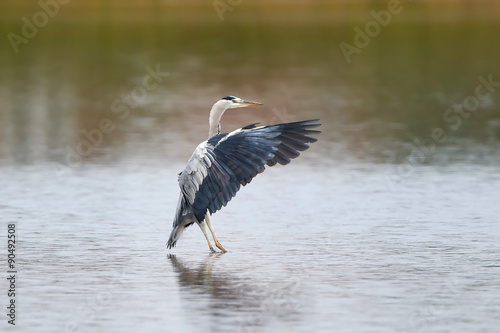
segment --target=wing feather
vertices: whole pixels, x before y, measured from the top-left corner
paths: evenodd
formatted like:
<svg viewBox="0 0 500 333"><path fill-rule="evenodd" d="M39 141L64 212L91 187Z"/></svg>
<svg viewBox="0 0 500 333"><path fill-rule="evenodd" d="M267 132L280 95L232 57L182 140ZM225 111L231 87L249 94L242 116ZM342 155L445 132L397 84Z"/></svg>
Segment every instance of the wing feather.
<svg viewBox="0 0 500 333"><path fill-rule="evenodd" d="M300 155L299 151L303 151L309 148L307 144L318 140L309 136L321 133L319 131L311 129L320 126L316 120L311 120L257 127L255 123L227 134L220 134L202 143L196 148L185 169L179 176L179 184L188 204L192 207L195 217L199 222L203 221L206 212L214 213L223 207L234 197L241 187L249 183L258 174L264 171L266 165L271 166L278 164L284 165Z"/></svg>

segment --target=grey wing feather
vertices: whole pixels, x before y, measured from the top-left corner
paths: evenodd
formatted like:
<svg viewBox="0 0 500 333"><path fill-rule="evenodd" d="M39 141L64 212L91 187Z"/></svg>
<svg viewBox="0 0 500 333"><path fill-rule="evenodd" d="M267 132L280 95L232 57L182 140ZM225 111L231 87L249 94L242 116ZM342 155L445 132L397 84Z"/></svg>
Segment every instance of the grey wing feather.
<svg viewBox="0 0 500 333"><path fill-rule="evenodd" d="M311 143L318 140L309 136L320 133L319 131L311 129L320 126L315 119L297 122L258 127L254 124L245 127L228 134L220 134L202 143L196 148L185 169L179 176L179 185L184 196L193 209L193 213L199 222L203 221L206 212L214 213L224 206L234 197L241 186L249 183L258 174L264 171L265 165L272 166L278 163L284 165L300 155L299 151L303 151L310 147L305 143Z"/></svg>

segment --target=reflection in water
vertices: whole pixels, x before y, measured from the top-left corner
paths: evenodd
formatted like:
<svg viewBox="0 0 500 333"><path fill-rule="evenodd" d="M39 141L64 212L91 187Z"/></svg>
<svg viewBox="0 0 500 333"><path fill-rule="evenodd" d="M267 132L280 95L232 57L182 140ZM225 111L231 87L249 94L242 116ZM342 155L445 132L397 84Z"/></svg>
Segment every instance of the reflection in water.
<svg viewBox="0 0 500 333"><path fill-rule="evenodd" d="M179 283L183 286L189 287L193 289L201 290L212 298L218 300L228 303L234 300L243 300L245 297L245 287L242 282L235 278L230 276L221 276L213 273L213 266L215 261L223 254L221 252L216 254L209 254L197 268L190 268L185 265L173 254L168 254L168 257L176 271L179 273Z"/></svg>
<svg viewBox="0 0 500 333"><path fill-rule="evenodd" d="M237 326L240 331L251 331L252 327L260 327L273 318L285 321L292 321L300 319L300 282L293 278L293 274L287 275L286 281L281 280L278 284L271 283L263 284L258 281L252 281L218 269L216 264L225 254L220 253L216 254L210 254L200 263L195 267L189 267L171 253L168 258L178 276L178 280L182 290L187 294L182 297L181 302L186 302L186 308L195 309L206 315L208 310L210 316L214 321L213 325L224 325L230 327ZM200 294L209 297L208 305L200 302Z"/></svg>

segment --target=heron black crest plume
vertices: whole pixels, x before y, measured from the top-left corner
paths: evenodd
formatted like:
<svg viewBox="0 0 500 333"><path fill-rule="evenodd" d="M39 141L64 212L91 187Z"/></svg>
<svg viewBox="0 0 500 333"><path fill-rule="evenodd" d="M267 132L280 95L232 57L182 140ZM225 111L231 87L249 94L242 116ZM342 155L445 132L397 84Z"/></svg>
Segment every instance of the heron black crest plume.
<svg viewBox="0 0 500 333"><path fill-rule="evenodd" d="M179 184L181 191L170 237L167 243L168 248L174 247L185 228L195 223L200 227L208 243L210 250L214 251L208 236L207 227L210 231L216 245L221 251L226 252L215 236L210 216L225 206L236 194L241 186L247 185L255 176L264 171L266 165L270 167L278 164L285 165L309 148L308 144L318 141L312 136L320 133L316 128L320 126L317 119L263 126L258 126L258 122L228 133L220 134L220 120L226 109L257 105L262 103L243 100L233 96L226 96L214 104L210 113L209 122L209 139L198 145L188 162L187 166L179 175Z"/></svg>

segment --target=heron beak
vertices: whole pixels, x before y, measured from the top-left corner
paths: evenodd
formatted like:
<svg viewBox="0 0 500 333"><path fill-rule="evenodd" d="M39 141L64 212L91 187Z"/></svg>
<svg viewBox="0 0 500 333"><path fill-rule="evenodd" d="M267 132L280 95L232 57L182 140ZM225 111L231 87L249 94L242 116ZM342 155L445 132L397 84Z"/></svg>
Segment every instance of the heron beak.
<svg viewBox="0 0 500 333"><path fill-rule="evenodd" d="M254 106L263 105L263 104L258 102L252 101L242 100L238 100L237 103L242 106Z"/></svg>

